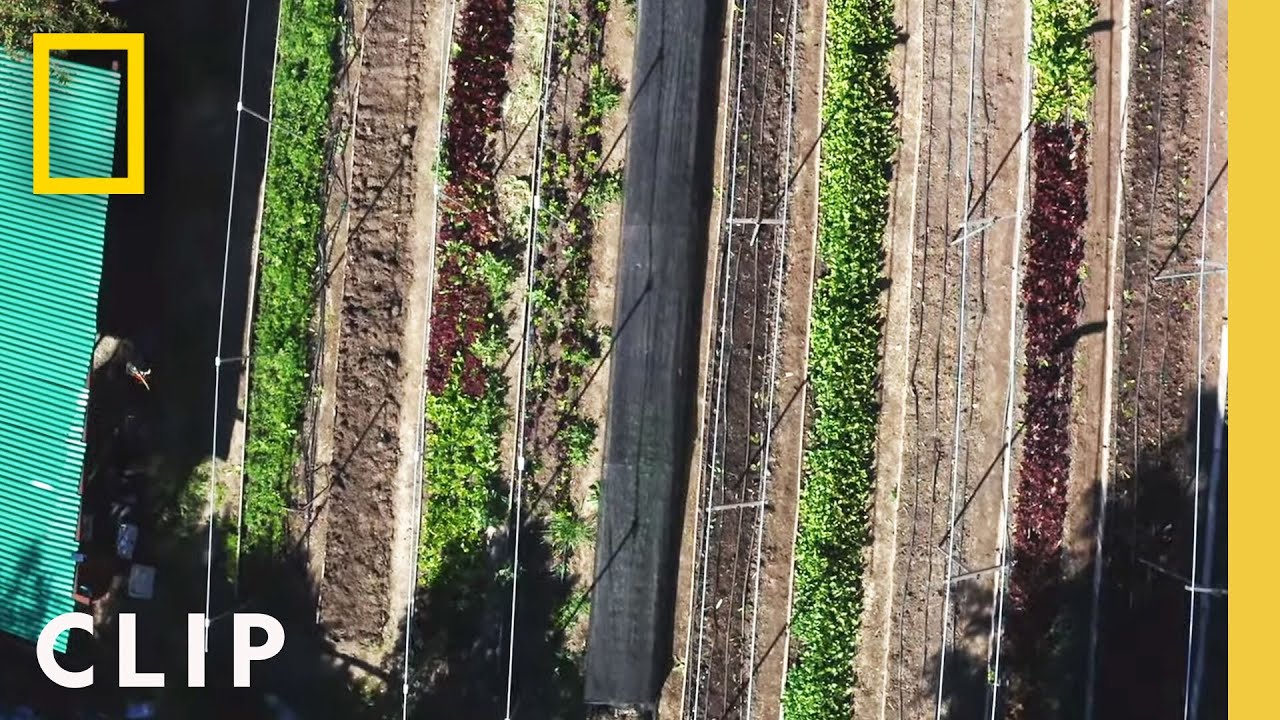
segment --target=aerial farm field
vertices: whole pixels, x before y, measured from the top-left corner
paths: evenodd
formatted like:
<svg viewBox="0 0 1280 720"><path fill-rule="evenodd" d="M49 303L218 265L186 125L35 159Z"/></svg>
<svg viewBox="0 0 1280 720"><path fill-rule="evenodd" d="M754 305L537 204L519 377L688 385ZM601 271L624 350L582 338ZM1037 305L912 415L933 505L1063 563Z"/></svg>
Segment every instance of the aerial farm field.
<svg viewBox="0 0 1280 720"><path fill-rule="evenodd" d="M927 718L1225 717L1227 1L1219 0L713 0L695 7L671 0L258 0L214 16L198 50L221 74L206 90L178 41L156 45L154 171L165 187L144 199L112 201L99 311L102 334L134 337L155 359L157 388L145 407L95 388L89 430L91 453L116 442L104 428L118 412L138 413L155 432L146 453L157 477L146 503L164 581L155 605L166 613L264 611L282 618L291 640L236 709L288 706L304 718L913 720ZM222 214L176 186L222 189L237 181L223 236L186 241L142 261L160 230L176 237ZM196 25L124 2L93 21L192 38ZM156 691L155 699L192 717L226 709L199 691ZM169 663L178 652L157 636L146 642L145 663ZM239 56L239 103L229 120L201 109L230 99ZM211 653L225 653L227 624L213 624ZM158 299L163 311L146 321L132 311ZM0 11L4 38L28 30Z"/></svg>

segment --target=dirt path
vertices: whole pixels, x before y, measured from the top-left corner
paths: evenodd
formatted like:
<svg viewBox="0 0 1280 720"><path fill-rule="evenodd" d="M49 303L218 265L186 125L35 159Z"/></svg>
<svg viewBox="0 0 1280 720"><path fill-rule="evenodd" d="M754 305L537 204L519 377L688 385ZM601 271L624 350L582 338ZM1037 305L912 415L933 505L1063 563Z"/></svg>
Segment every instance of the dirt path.
<svg viewBox="0 0 1280 720"><path fill-rule="evenodd" d="M898 87L921 93L904 95L904 170L896 176L890 222L890 281L886 375L906 381L906 397L887 396L885 421L878 463L893 474L880 484L863 646L859 660L860 682L871 691L858 694L857 717L917 718L932 715L939 696L939 671L943 665L942 698L952 717L972 717L987 700L986 673L992 606L992 566L997 563L1010 366L1010 332L1015 330L1012 264L1019 233L1020 183L1026 181L1020 145L1024 126L1026 69L1025 4L1006 0L902 4L898 13L910 40L897 60ZM975 573L946 591L948 549L953 551L952 575ZM970 223L966 265L956 241L965 234L966 213ZM945 636L946 663L939 662ZM1000 219L980 232L986 219ZM919 127L918 143L908 132ZM947 518L957 517L953 534Z"/></svg>
<svg viewBox="0 0 1280 720"><path fill-rule="evenodd" d="M760 669L757 674L754 717L769 720L781 717L781 705L788 662L791 604L798 506L808 408L808 383L809 326L816 264L822 92L826 2L810 0L799 2L794 94L793 147L789 217L790 236L783 291L783 313L779 339L777 411L773 442L774 467L763 530L764 544L760 583L761 616L755 639Z"/></svg>
<svg viewBox="0 0 1280 720"><path fill-rule="evenodd" d="M361 87L355 122L350 230L343 259L344 287L336 311L339 331L334 392L333 463L328 495L320 619L342 653L379 666L403 618L413 554L413 499L416 464L420 464L417 407L425 363L423 348L433 219L428 201L436 145L440 45L445 6L428 7L419 0L387 0L372 7L359 30Z"/></svg>
<svg viewBox="0 0 1280 720"><path fill-rule="evenodd" d="M1064 599L1063 621L1078 629L1067 634L1073 641L1063 648L1062 666L1073 668L1062 690L1072 716L1082 714L1088 671L1094 564L1105 455L1104 449L1110 442L1107 412L1114 402L1106 353L1115 344L1116 258L1116 238L1122 146L1126 144L1125 129L1128 82L1124 41L1132 39L1124 29L1129 0L1105 0L1099 3L1098 22L1111 24L1108 30L1094 34L1093 50L1097 66L1095 91L1090 126L1088 215L1083 229L1084 251L1081 282L1084 305L1077 323L1081 333L1076 343L1071 417L1071 478L1064 530L1063 569L1067 595Z"/></svg>

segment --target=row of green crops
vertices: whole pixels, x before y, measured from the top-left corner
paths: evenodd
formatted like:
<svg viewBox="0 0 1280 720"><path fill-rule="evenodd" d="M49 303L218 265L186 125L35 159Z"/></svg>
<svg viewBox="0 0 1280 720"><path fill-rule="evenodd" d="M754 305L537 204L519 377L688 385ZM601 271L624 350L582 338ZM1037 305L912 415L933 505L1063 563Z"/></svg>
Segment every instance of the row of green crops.
<svg viewBox="0 0 1280 720"><path fill-rule="evenodd" d="M509 88L507 75L512 56L513 6L509 0L468 0L461 8L453 46L442 150L442 171L446 177L437 238L437 274L431 321L431 344L428 362L428 439L424 457L425 489L423 530L419 551L420 583L425 587L466 584L477 598L484 594L476 574L483 566L487 529L502 525L505 498L501 496L500 440L507 425L506 382L500 364L506 357L506 319L503 310L515 273L511 245L499 220L495 179L498 165L493 140L502 127L502 107Z"/></svg>
<svg viewBox="0 0 1280 720"><path fill-rule="evenodd" d="M590 0L582 17L572 10L558 31L550 76L559 79L552 97L565 97L580 92L575 115L576 123L552 130L544 157L538 252L531 298L534 335L527 424L528 440L535 452L534 481L549 488L550 515L546 535L557 574L567 576L571 558L593 540L593 528L584 509L577 507L572 494L574 476L591 461L598 428L595 421L579 400L585 389L588 375L600 362L609 332L592 321L589 303L589 286L593 264L592 247L598 231L597 223L606 209L621 197L621 170L602 170L604 119L621 106L624 85L603 63L603 36L608 0ZM585 48L586 72L572 70L571 57Z"/></svg>
<svg viewBox="0 0 1280 720"><path fill-rule="evenodd" d="M503 508L495 488L501 473L500 441L507 419L504 386L494 386L477 395L464 392L458 380L452 380L444 391L428 398L427 416L431 434L426 450L426 471L429 484L428 501L419 550L419 579L422 586L432 586L440 582L462 581L475 566L467 560L481 557L487 527L501 523Z"/></svg>
<svg viewBox="0 0 1280 720"><path fill-rule="evenodd" d="M1095 85L1095 64L1088 33L1098 14L1094 0L1032 0L1032 41L1030 61L1035 74L1033 120L1039 123L1070 121L1085 122Z"/></svg>
<svg viewBox="0 0 1280 720"><path fill-rule="evenodd" d="M826 126L821 153L818 248L821 271L814 290L809 366L813 421L807 443L796 550L792 637L797 655L788 672L784 702L787 720L825 720L850 716L853 697L853 667L863 596L863 552L870 539L869 509L874 480L872 463L877 424L877 379L881 317L878 305L883 258L882 241L887 223L890 163L896 148L895 99L889 76L889 53L896 39L892 0L832 0L827 4L826 69L823 120Z"/></svg>
<svg viewBox="0 0 1280 720"><path fill-rule="evenodd" d="M324 218L323 190L332 81L335 68L333 50L339 27L335 0L284 0L281 5L280 31L269 164L267 168L259 254L259 281L252 339L246 458L247 491L243 520L247 550L273 551L283 543L286 512L294 468L299 458L299 429L308 386L310 327L313 316L318 242Z"/></svg>

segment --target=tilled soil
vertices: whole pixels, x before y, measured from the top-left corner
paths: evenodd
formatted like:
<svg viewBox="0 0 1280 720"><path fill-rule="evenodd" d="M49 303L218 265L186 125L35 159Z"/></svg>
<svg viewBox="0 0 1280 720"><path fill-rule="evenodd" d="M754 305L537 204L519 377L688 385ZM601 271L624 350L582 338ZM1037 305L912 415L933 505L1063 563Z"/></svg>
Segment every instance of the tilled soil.
<svg viewBox="0 0 1280 720"><path fill-rule="evenodd" d="M1133 60L1129 133L1121 234L1122 275L1115 373L1113 472L1105 534L1096 701L1098 718L1171 717L1181 712L1184 696L1189 595L1175 576L1189 576L1194 510L1189 488L1194 474L1199 279L1155 280L1162 274L1194 271L1201 250L1206 124L1211 122L1214 141L1209 174L1211 189L1206 259L1225 263L1226 144L1225 95L1226 22L1224 2L1216 31L1215 117L1207 118L1209 18L1207 1L1171 4L1146 0L1132 3ZM1205 277L1205 391L1216 383L1218 346L1223 322L1224 276ZM1205 414L1204 438L1211 436L1212 411ZM1210 394L1204 407L1214 407Z"/></svg>
<svg viewBox="0 0 1280 720"><path fill-rule="evenodd" d="M802 394L814 237L814 174L812 150L817 138L821 4L777 2L748 4L731 25L726 128L719 261L713 280L712 330L702 447L701 487L695 512L690 589L688 629L682 716L730 718L747 716L778 717L785 661L784 648L804 403ZM800 177L794 186L787 185L797 171ZM795 34L795 25L813 30Z"/></svg>
<svg viewBox="0 0 1280 720"><path fill-rule="evenodd" d="M398 517L393 499L400 462L403 412L416 413L416 403L400 391L406 367L405 319L415 274L414 251L428 238L416 232L414 213L415 196L425 184L431 163L413 156L416 134L434 129L418 127L423 88L435 76L422 67L427 25L419 0L387 0L371 7L363 34L362 81L355 131L354 170L351 205L354 219L347 244L345 286L339 310L340 320L332 476L329 501L325 567L321 595L321 619L337 642L380 648L389 620L391 564Z"/></svg>
<svg viewBox="0 0 1280 720"><path fill-rule="evenodd" d="M900 76L922 95L903 99L904 127L920 128L919 136L902 139L913 172L896 177L888 241L890 286L886 374L905 379L906 397L886 394L887 406L902 414L884 416L879 465L894 471L881 476L859 671L856 717L931 718L940 699L949 717L974 717L989 700L986 672L993 612L993 567L997 562L1005 463L1006 407L1016 386L1010 387L1015 300L1011 270L1020 209L1024 84L1027 80L1024 4L1003 0L906 4L898 10L908 41L921 44L918 56L908 46ZM950 549L950 576L965 575L946 593ZM999 219L982 232L977 226L990 219ZM954 245L968 230L974 233L961 245Z"/></svg>

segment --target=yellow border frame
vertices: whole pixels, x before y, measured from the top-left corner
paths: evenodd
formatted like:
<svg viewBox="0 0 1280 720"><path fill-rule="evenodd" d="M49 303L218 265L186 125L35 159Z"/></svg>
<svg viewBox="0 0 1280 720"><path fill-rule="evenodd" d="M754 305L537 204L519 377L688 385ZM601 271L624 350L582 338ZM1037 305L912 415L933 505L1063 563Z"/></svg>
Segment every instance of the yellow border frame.
<svg viewBox="0 0 1280 720"><path fill-rule="evenodd" d="M1228 452L1234 484L1228 484L1230 590L1228 632L1228 708L1232 719L1276 718L1276 648L1280 641L1280 625L1276 617L1276 532L1280 493L1274 454L1280 385L1276 372L1276 354L1280 346L1276 331L1276 263L1280 261L1280 249L1275 242L1275 173L1280 154L1275 128L1275 23L1280 22L1280 5L1273 2L1232 2L1229 8L1235 19L1229 22L1229 127L1230 191L1229 302L1231 313L1231 384L1229 397L1234 432Z"/></svg>
<svg viewBox="0 0 1280 720"><path fill-rule="evenodd" d="M144 194L144 35L140 33L37 33L33 36L33 194ZM50 80L50 52L56 50L121 50L126 53L127 69L127 170L124 178L50 178L50 120L49 116Z"/></svg>

